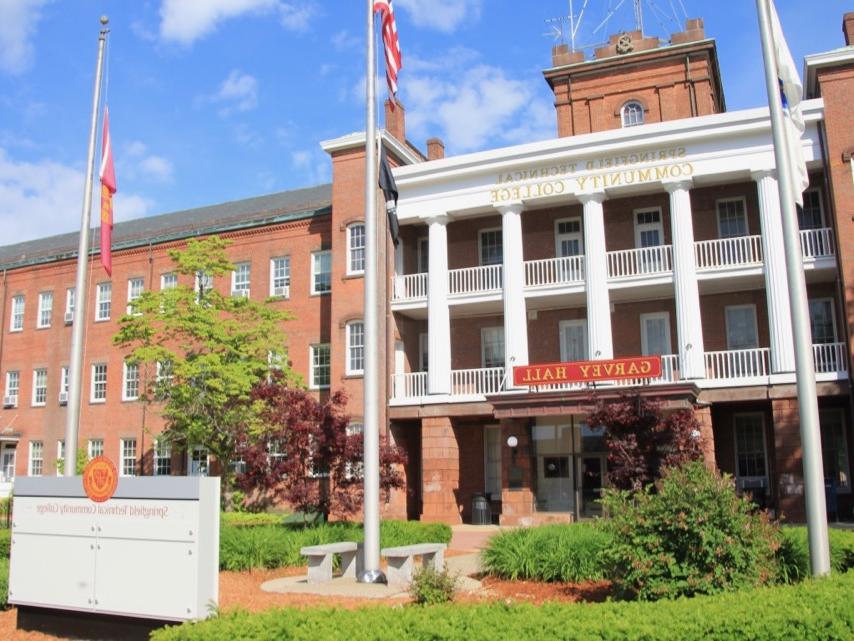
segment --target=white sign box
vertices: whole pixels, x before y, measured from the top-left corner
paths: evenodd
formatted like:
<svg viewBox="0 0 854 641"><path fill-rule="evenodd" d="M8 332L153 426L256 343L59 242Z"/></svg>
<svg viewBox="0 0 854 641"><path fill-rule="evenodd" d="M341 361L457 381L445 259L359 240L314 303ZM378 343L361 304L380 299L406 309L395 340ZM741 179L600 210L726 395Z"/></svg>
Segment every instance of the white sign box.
<svg viewBox="0 0 854 641"><path fill-rule="evenodd" d="M202 477L121 477L113 498L101 503L92 502L84 493L81 477L18 477L15 482L8 600L11 604L172 621L199 619L209 616L218 602L219 529L219 479Z"/></svg>

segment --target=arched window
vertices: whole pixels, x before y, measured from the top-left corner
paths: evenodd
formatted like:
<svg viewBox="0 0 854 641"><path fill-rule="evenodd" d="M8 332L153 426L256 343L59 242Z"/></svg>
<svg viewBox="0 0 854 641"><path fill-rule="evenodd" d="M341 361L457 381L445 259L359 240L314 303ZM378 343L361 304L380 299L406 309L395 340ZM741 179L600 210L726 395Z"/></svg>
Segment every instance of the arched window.
<svg viewBox="0 0 854 641"><path fill-rule="evenodd" d="M622 106L621 113L622 127L630 127L643 124L644 120L644 109L641 103L637 101L629 101Z"/></svg>

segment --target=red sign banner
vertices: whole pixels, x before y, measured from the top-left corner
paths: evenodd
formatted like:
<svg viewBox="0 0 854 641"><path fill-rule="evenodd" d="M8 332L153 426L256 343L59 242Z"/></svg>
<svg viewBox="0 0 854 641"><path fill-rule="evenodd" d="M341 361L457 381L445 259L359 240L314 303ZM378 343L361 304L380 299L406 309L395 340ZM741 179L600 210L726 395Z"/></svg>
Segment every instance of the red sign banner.
<svg viewBox="0 0 854 641"><path fill-rule="evenodd" d="M513 367L513 381L515 386L532 386L613 380L656 378L662 375L661 356L645 356L607 360L581 361L521 366Z"/></svg>

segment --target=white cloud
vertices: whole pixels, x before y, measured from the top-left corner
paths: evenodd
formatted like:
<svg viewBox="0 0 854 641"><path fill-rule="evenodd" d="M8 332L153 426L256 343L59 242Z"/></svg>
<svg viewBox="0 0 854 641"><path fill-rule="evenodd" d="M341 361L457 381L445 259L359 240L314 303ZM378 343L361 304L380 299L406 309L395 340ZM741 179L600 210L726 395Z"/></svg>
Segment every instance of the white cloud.
<svg viewBox="0 0 854 641"><path fill-rule="evenodd" d="M312 149L310 150L299 150L291 152L291 163L293 168L302 173L304 182L311 184L320 184L330 181L330 165L328 156L319 149Z"/></svg>
<svg viewBox="0 0 854 641"><path fill-rule="evenodd" d="M480 19L482 7L482 0L468 0L460 2L438 2L434 0L396 0L393 6L403 8L410 14L412 21L417 27L437 30L449 34L465 23L472 24Z"/></svg>
<svg viewBox="0 0 854 641"><path fill-rule="evenodd" d="M160 11L160 34L163 39L189 45L196 40L213 32L221 22L247 14L260 14L277 12L282 26L289 31L304 31L308 28L310 20L317 13L314 2L284 2L280 0L163 0Z"/></svg>
<svg viewBox="0 0 854 641"><path fill-rule="evenodd" d="M255 77L235 69L230 72L228 76L222 83L217 91L208 99L214 103L219 103L224 105L219 112L223 117L235 112L244 112L252 110L257 106L258 82Z"/></svg>
<svg viewBox="0 0 854 641"><path fill-rule="evenodd" d="M119 165L120 174L124 173L130 179L140 178L154 182L167 183L173 180L173 165L171 161L161 156L149 153L147 145L139 140L125 144L121 153L117 155L117 161Z"/></svg>
<svg viewBox="0 0 854 641"><path fill-rule="evenodd" d="M352 49L356 49L362 44L362 39L352 34L346 30L342 30L334 34L331 39L333 46L336 50L341 51Z"/></svg>
<svg viewBox="0 0 854 641"><path fill-rule="evenodd" d="M12 74L19 74L29 69L33 61L34 53L32 39L41 17L41 9L50 0L2 0L0 8L0 70Z"/></svg>

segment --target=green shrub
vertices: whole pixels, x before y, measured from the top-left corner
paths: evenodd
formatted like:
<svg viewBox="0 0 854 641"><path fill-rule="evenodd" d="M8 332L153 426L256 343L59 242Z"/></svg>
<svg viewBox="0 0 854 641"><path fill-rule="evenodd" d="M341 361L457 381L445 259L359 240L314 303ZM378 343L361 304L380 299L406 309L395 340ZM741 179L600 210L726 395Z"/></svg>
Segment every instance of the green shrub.
<svg viewBox="0 0 854 641"><path fill-rule="evenodd" d="M275 525L283 523L285 516L284 514L263 513L237 512L221 512L221 524L238 527L248 527L262 525Z"/></svg>
<svg viewBox="0 0 854 641"><path fill-rule="evenodd" d="M807 528L801 526L787 526L782 528L782 539L780 548L777 553L781 581L790 583L799 581L810 576ZM844 572L854 568L854 531L829 528L829 538L831 567L833 572Z"/></svg>
<svg viewBox="0 0 854 641"><path fill-rule="evenodd" d="M607 491L603 503L611 518L600 521L601 525L612 537L612 543L604 553L610 578L621 596L652 600L711 593L761 585L775 580L777 572L775 553L779 547L779 532L764 515L755 513L749 500L737 496L731 479L706 469L702 463L690 463L681 468L671 468L657 484L634 494L617 491Z"/></svg>
<svg viewBox="0 0 854 641"><path fill-rule="evenodd" d="M5 558L9 558L10 554L11 540L11 530L7 529L2 529L0 532L0 559Z"/></svg>
<svg viewBox="0 0 854 641"><path fill-rule="evenodd" d="M446 567L439 571L430 566L425 566L415 572L410 586L410 593L415 603L422 605L436 605L453 601L457 589L458 577L450 573Z"/></svg>
<svg viewBox="0 0 854 641"><path fill-rule="evenodd" d="M9 563L9 559L0 557L0 610L6 609L8 596L8 585Z"/></svg>
<svg viewBox="0 0 854 641"><path fill-rule="evenodd" d="M548 581L578 582L588 580L596 580L604 578L603 553L610 543L609 534L587 522L568 525L548 525L531 528L521 528L502 532L492 537L482 554L483 567L487 573L506 579L529 579Z"/></svg>
<svg viewBox="0 0 854 641"><path fill-rule="evenodd" d="M210 620L157 630L152 635L152 641L385 641L429 640L434 641L538 641L545 639L615 641L782 641L790 639L808 639L812 641L840 641L854 639L854 610L851 606L851 596L854 592L854 572L818 581L807 581L798 585L765 587L749 591L656 602L612 602L597 604L508 605L503 603L400 608L369 607L352 610L326 608L269 610L263 613L231 612Z"/></svg>

